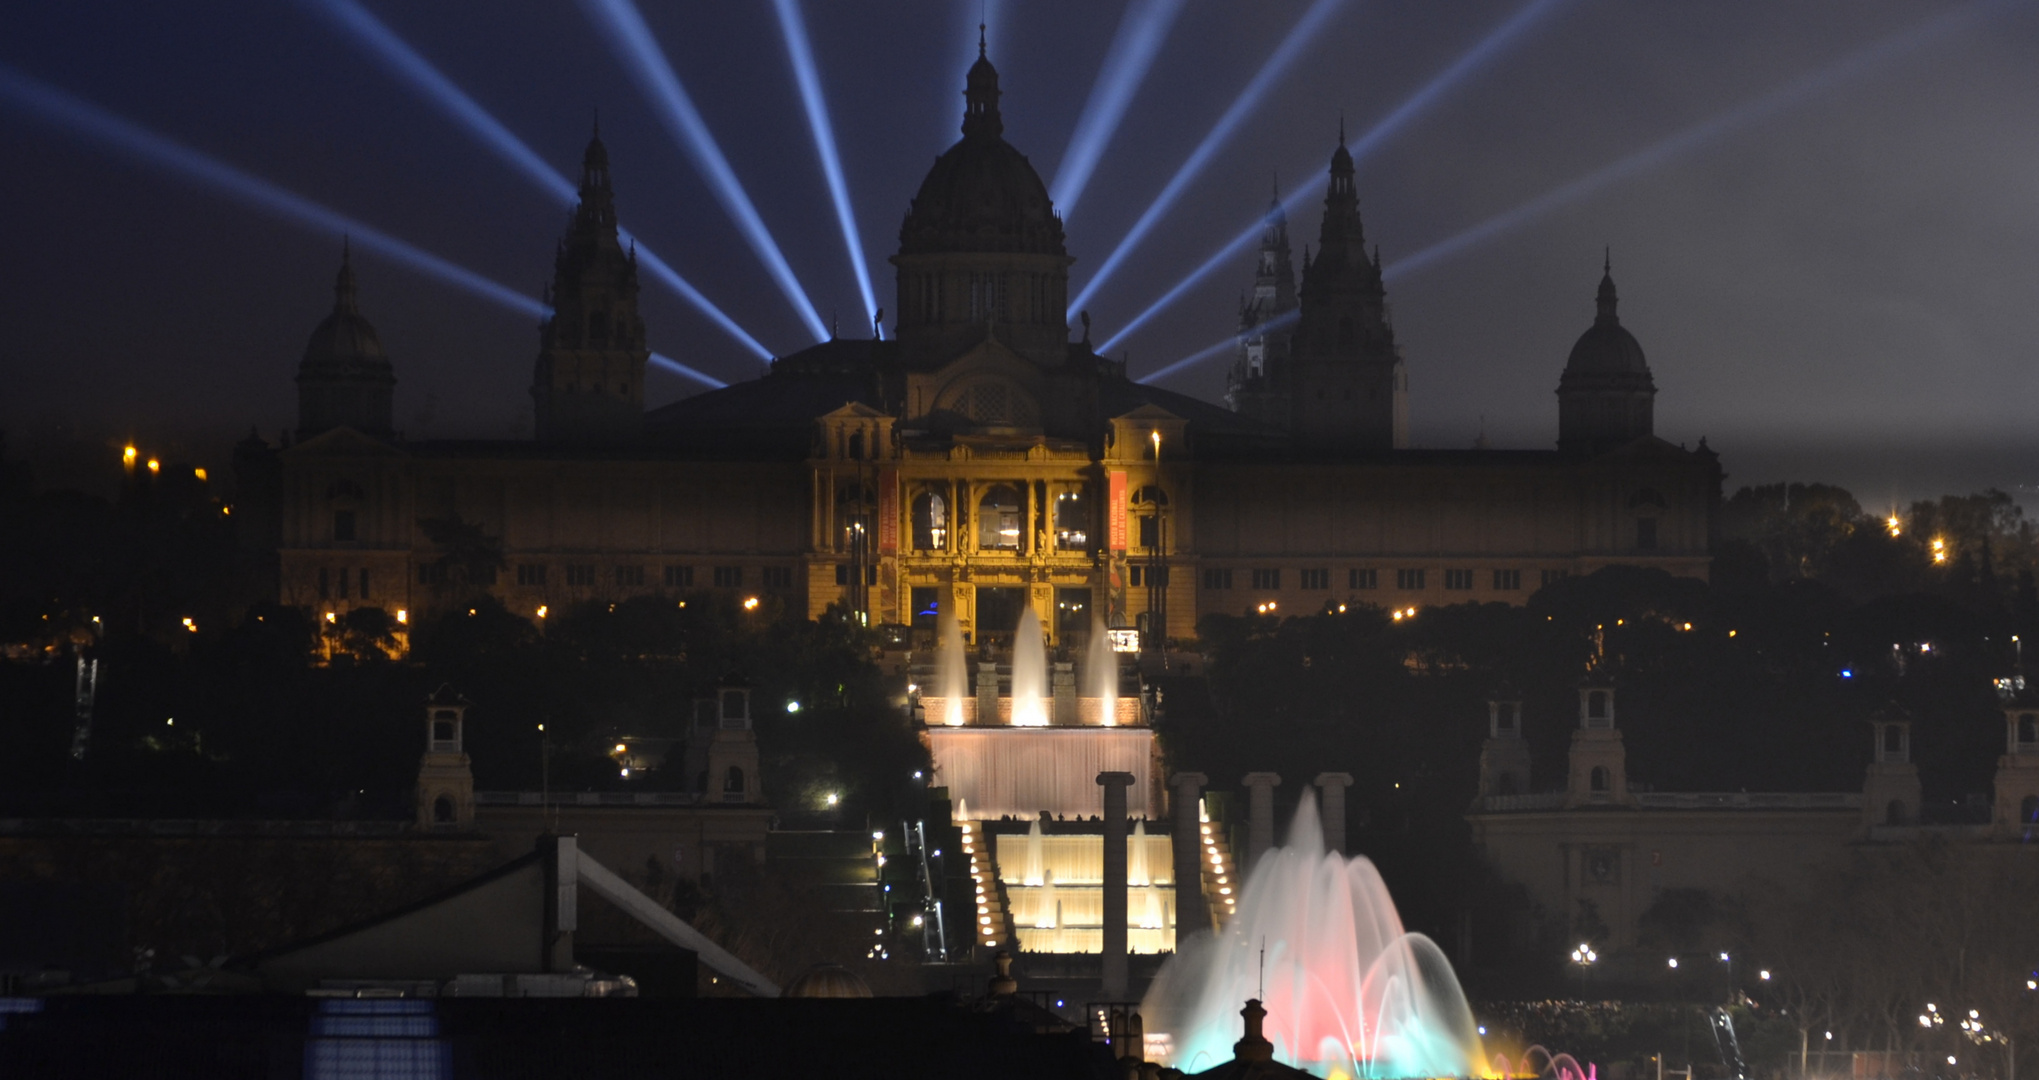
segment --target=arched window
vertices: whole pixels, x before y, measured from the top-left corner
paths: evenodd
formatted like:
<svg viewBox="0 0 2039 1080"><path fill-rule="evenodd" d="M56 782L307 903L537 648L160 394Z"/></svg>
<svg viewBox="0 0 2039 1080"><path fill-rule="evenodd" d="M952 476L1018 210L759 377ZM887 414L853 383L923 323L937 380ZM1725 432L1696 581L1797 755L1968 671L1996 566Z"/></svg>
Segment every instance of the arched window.
<svg viewBox="0 0 2039 1080"><path fill-rule="evenodd" d="M929 490L916 496L912 505L913 533L913 547L918 550L945 550L948 528L946 502L942 495Z"/></svg>
<svg viewBox="0 0 2039 1080"><path fill-rule="evenodd" d="M1588 693L1587 706L1587 719L1592 720L1608 720L1611 715L1611 694L1605 690L1593 690Z"/></svg>
<svg viewBox="0 0 2039 1080"><path fill-rule="evenodd" d="M1904 750L1904 739L1902 727L1891 723L1884 728L1883 748L1885 753L1892 755L1902 754Z"/></svg>
<svg viewBox="0 0 2039 1080"><path fill-rule="evenodd" d="M1019 489L1011 485L1002 484L991 487L981 498L978 510L979 549L1020 551L1023 546L1023 497Z"/></svg>
<svg viewBox="0 0 2039 1080"><path fill-rule="evenodd" d="M725 795L732 794L742 794L745 789L745 778L743 770L739 767L733 765L728 768L725 779L724 788Z"/></svg>
<svg viewBox="0 0 2039 1080"><path fill-rule="evenodd" d="M433 803L433 819L435 823L448 824L455 822L456 816L453 800L448 795L440 795Z"/></svg>
<svg viewBox="0 0 2039 1080"><path fill-rule="evenodd" d="M1610 778L1608 770L1603 766L1594 766L1591 771L1589 778L1590 790L1595 793L1604 793L1609 791L1610 785Z"/></svg>

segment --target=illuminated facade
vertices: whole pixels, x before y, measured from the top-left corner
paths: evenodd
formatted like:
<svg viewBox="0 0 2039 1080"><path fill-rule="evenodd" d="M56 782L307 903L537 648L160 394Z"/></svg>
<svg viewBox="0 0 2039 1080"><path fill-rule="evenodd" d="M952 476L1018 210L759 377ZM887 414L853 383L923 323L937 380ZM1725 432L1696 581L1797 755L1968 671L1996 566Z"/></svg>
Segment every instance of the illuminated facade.
<svg viewBox="0 0 2039 1080"><path fill-rule="evenodd" d="M278 549L279 599L327 613L362 605L423 612L484 590L527 617L582 601L716 590L811 615L842 602L871 621L933 632L938 612L955 615L972 646L1008 636L1031 607L1054 646L1075 645L1097 620L1191 638L1202 614L1524 600L1548 580L1618 562L1704 576L1721 473L1710 450L1675 447L1650 432L1651 382L1639 348L1613 318L1612 280L1602 282L1602 318L1574 350L1562 384L1560 450L1407 449L1406 368L1392 336L1377 258L1365 251L1348 154L1332 156L1321 245L1292 283L1284 222L1271 224L1250 316L1255 324L1293 313L1293 323L1250 342L1228 408L1136 382L1066 328L1069 264L1061 223L1035 170L1002 136L996 71L982 58L969 74L963 136L929 171L901 228L890 339L830 341L776 360L768 375L647 412L642 404L647 335L637 309L635 258L618 243L606 150L589 144L580 207L560 249L532 387L538 436L529 441L405 441L390 434L387 361L345 287L334 319L356 326L367 405L335 412L307 396L298 442L273 456L266 508Z"/></svg>

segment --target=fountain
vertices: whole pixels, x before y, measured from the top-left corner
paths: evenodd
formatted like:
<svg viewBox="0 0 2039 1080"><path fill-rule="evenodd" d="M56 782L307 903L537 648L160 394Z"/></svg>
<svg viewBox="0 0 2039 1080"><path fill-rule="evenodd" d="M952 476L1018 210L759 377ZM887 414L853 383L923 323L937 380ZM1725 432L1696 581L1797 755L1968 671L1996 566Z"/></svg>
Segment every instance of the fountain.
<svg viewBox="0 0 2039 1080"><path fill-rule="evenodd" d="M1044 695L1047 670L1045 644L1040 622L1031 605L1023 606L1016 632L1011 671L1011 724L1021 727L1046 727L1049 721Z"/></svg>
<svg viewBox="0 0 2039 1080"><path fill-rule="evenodd" d="M1271 849L1253 869L1236 912L1216 935L1205 931L1178 943L1178 954L1161 970L1141 1007L1150 1032L1170 1032L1170 1065L1190 1073L1231 1060L1233 1043L1241 1035L1240 1002L1258 997L1267 1009L1265 1032L1279 1061L1322 1074L1369 1078L1471 1077L1491 1070L1462 991L1445 956L1428 937L1404 930L1383 881L1369 860L1325 852L1316 803L1306 791L1284 847Z"/></svg>
<svg viewBox="0 0 2039 1080"><path fill-rule="evenodd" d="M1101 700L1100 723L1111 727L1117 723L1116 701L1119 679L1118 655L1113 651L1105 625L1101 619L1093 619L1090 639L1085 658L1085 675L1088 695Z"/></svg>
<svg viewBox="0 0 2039 1080"><path fill-rule="evenodd" d="M1050 870L1045 873L1034 926L1039 929L1058 929L1061 924L1061 905L1056 893L1053 872Z"/></svg>
<svg viewBox="0 0 2039 1080"><path fill-rule="evenodd" d="M943 702L941 722L947 726L961 726L965 723L964 700L969 694L965 655L966 651L959 622L946 612L941 615L940 643L937 655L938 683Z"/></svg>
<svg viewBox="0 0 2039 1080"><path fill-rule="evenodd" d="M1148 868L1148 853L1143 818L1135 821L1129 845L1127 885L1134 887L1145 887L1152 884L1151 877Z"/></svg>
<svg viewBox="0 0 2039 1080"><path fill-rule="evenodd" d="M1026 839L1024 870L1020 884L1031 887L1044 885L1043 833L1040 820L1035 820L1031 823Z"/></svg>

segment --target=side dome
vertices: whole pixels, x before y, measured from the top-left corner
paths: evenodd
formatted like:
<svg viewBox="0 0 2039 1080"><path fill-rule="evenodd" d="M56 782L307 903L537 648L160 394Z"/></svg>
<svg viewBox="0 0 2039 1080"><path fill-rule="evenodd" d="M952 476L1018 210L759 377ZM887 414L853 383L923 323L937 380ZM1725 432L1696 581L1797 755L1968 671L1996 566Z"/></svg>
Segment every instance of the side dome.
<svg viewBox="0 0 2039 1080"><path fill-rule="evenodd" d="M900 232L901 254L949 252L1012 252L1066 255L1064 233L1044 183L1025 156L1002 139L997 73L980 46L980 57L968 73L963 138L938 158L916 194Z"/></svg>
<svg viewBox="0 0 2039 1080"><path fill-rule="evenodd" d="M1597 297L1598 314L1594 323L1579 338L1569 354L1563 377L1567 381L1577 378L1597 379L1609 377L1637 378L1646 383L1650 380L1650 372L1642 348L1636 338L1620 324L1616 311L1618 299L1610 271L1604 273Z"/></svg>

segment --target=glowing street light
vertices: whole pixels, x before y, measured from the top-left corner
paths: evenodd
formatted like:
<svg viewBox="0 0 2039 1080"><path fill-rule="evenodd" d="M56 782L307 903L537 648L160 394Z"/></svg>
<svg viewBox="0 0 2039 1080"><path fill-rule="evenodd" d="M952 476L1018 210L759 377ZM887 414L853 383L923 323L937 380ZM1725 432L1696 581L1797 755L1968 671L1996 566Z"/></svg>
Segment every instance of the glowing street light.
<svg viewBox="0 0 2039 1080"><path fill-rule="evenodd" d="M1580 943L1570 954L1572 962L1582 965L1589 965L1597 961L1597 952L1587 943Z"/></svg>

